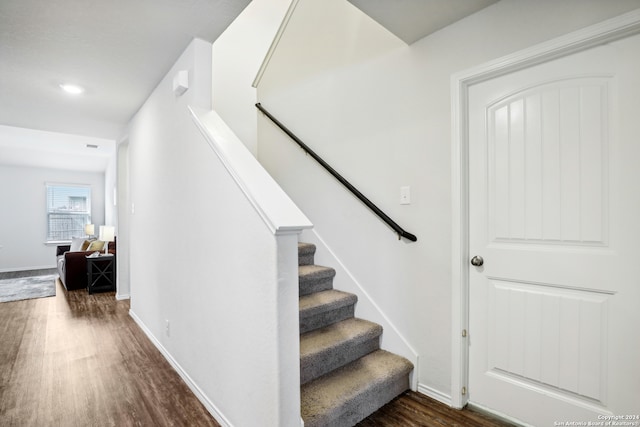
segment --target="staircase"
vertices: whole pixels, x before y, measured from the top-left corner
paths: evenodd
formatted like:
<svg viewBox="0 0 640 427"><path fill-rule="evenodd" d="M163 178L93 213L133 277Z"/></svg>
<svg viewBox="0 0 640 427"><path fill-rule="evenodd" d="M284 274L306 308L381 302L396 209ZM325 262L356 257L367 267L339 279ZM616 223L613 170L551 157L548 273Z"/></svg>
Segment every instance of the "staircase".
<svg viewBox="0 0 640 427"><path fill-rule="evenodd" d="M299 258L300 363L301 389L301 413L306 427L346 427L354 425L409 388L409 375L413 368L412 364L404 358L380 349L379 345L382 327L374 323L353 317L357 296L333 289L334 269L314 264L315 245L300 242L298 246Z"/></svg>

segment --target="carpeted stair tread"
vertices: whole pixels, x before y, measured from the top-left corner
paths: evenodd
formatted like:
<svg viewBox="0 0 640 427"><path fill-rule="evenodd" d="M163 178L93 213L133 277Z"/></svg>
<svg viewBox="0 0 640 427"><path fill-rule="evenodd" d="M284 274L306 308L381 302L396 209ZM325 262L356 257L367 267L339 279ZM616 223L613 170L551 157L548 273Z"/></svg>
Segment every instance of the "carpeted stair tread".
<svg viewBox="0 0 640 427"><path fill-rule="evenodd" d="M314 263L314 255L316 250L316 246L312 244L300 242L298 245L298 249L299 265L309 265Z"/></svg>
<svg viewBox="0 0 640 427"><path fill-rule="evenodd" d="M380 339L382 327L374 323L353 317L358 296L333 289L333 282L336 272L332 268L315 265L316 246L308 243L298 243L299 265L299 303L301 412L305 427L349 427L355 425L409 388L409 376L414 366L404 358L380 349Z"/></svg>
<svg viewBox="0 0 640 427"><path fill-rule="evenodd" d="M301 387L301 409L305 427L346 427L354 425L409 388L409 374L413 368L412 364L404 358L382 350L378 350L306 384Z"/></svg>
<svg viewBox="0 0 640 427"><path fill-rule="evenodd" d="M299 295L302 296L321 291L328 290L333 288L333 279L335 276L336 272L333 268L316 265L310 264L312 265L302 265L298 267L299 273Z"/></svg>
<svg viewBox="0 0 640 427"><path fill-rule="evenodd" d="M357 295L331 289L299 297L299 306L300 334L332 324L354 316L354 306L357 301Z"/></svg>
<svg viewBox="0 0 640 427"><path fill-rule="evenodd" d="M299 298L299 308L301 315L312 315L320 312L324 312L336 308L357 303L357 296L353 294L336 290L328 290L304 296Z"/></svg>
<svg viewBox="0 0 640 427"><path fill-rule="evenodd" d="M375 323L361 319L352 318L303 334L300 338L300 365L301 385L355 360L360 357L379 349L379 339L382 332L382 327Z"/></svg>

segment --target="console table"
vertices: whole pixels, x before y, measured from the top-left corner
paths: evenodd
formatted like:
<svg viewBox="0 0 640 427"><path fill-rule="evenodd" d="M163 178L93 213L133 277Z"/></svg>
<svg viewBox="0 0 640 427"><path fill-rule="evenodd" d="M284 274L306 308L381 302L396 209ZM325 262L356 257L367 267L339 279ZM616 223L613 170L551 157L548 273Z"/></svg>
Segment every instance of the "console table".
<svg viewBox="0 0 640 427"><path fill-rule="evenodd" d="M87 274L88 280L87 285L88 293L115 291L116 289L116 270L115 266L116 262L116 256L113 254L102 254L99 256L86 256Z"/></svg>

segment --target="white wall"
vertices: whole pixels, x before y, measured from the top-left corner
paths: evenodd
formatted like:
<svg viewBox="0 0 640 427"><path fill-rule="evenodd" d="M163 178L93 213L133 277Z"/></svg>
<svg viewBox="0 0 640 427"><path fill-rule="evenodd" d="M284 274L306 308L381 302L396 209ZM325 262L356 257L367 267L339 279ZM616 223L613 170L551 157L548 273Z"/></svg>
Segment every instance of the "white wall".
<svg viewBox="0 0 640 427"><path fill-rule="evenodd" d="M56 245L46 245L46 183L79 184L91 185L92 194L92 222L97 225L105 224L105 212L104 173L65 171L57 169L0 165L0 246L0 271L14 271L56 267Z"/></svg>
<svg viewBox="0 0 640 427"><path fill-rule="evenodd" d="M201 40L194 40L131 121L128 130L131 215L129 219L130 231L130 276L131 314L179 372L221 424L238 426L271 425L288 426L300 424L297 313L297 264L280 264L281 259L295 260L296 235L275 236L196 128L187 109L188 105L210 110L211 70L211 45ZM172 93L172 79L177 70L189 70L189 90L178 98Z"/></svg>
<svg viewBox="0 0 640 427"><path fill-rule="evenodd" d="M128 140L126 139L119 143L117 149L117 176L116 209L118 218L116 231L118 244L117 253L117 293L116 298L121 299L126 299L130 297L130 206L129 155L129 147Z"/></svg>
<svg viewBox="0 0 640 427"><path fill-rule="evenodd" d="M212 102L213 108L233 130L253 154L257 156L257 115L255 105L257 101L256 89L251 86L281 23L291 0L253 0L213 44L213 73Z"/></svg>
<svg viewBox="0 0 640 427"><path fill-rule="evenodd" d="M105 183L104 187L105 207L105 224L115 226L117 231L118 222L117 201L117 193L116 189L117 183L117 155L115 151L109 160L104 175Z"/></svg>
<svg viewBox="0 0 640 427"><path fill-rule="evenodd" d="M259 101L404 228L418 236L418 243L400 242L392 231L373 215L269 123L259 119L259 159L309 217L328 248L319 248L319 259L330 259L330 248L418 352L420 390L446 401L451 396L451 334L460 332L451 330L451 122L450 79L452 74L639 7L639 0L571 0L555 1L503 0L407 47L344 0L301 1L258 88ZM411 205L399 205L400 186L411 186ZM336 287L353 287L346 277L336 277Z"/></svg>

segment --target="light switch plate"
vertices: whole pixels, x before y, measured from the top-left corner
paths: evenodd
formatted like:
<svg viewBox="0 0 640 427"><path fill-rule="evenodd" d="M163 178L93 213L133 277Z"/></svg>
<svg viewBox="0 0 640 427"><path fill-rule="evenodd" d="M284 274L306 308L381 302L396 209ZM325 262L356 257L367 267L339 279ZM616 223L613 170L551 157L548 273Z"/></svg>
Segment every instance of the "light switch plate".
<svg viewBox="0 0 640 427"><path fill-rule="evenodd" d="M400 188L400 204L403 205L408 205L411 203L410 188L409 186L404 186Z"/></svg>

